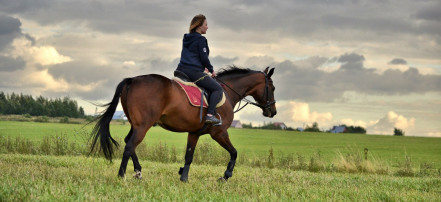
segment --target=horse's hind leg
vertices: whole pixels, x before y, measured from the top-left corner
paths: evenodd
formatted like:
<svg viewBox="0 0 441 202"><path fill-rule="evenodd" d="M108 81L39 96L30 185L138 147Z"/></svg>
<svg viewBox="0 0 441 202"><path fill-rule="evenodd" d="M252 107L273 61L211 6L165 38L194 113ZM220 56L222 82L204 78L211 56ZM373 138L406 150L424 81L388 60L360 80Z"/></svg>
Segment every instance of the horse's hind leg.
<svg viewBox="0 0 441 202"><path fill-rule="evenodd" d="M193 159L195 148L199 138L199 135L198 135L190 133L189 132L188 137L186 150L185 159L185 163L184 167L181 167L179 173L181 175L180 180L184 182L187 182L188 180L188 175L189 169Z"/></svg>
<svg viewBox="0 0 441 202"><path fill-rule="evenodd" d="M147 131L151 126L148 127L146 126L142 127L138 127L134 128L132 126L131 133L132 134L128 134L125 140L126 141L126 145L124 149L123 157L121 163L118 175L123 178L126 172L127 164L130 157L132 158L134 165L134 169L136 173L135 177L140 178L141 176L141 167L138 160L135 150L136 148L143 139L144 138Z"/></svg>
<svg viewBox="0 0 441 202"><path fill-rule="evenodd" d="M228 180L228 178L232 177L233 172L235 165L235 164L237 157L237 152L233 145L232 144L229 138L228 132L224 131L226 132L215 133L217 134L211 134L211 137L216 141L225 149L230 153L230 160L229 162L226 170L223 177L222 177L218 180Z"/></svg>
<svg viewBox="0 0 441 202"><path fill-rule="evenodd" d="M138 158L136 154L136 149L131 156L134 166L134 170L135 174L134 177L140 179L142 178L141 170L142 168L139 162ZM133 127L131 127L130 131L126 137L125 138L124 140L126 144L127 143L131 137L133 133Z"/></svg>

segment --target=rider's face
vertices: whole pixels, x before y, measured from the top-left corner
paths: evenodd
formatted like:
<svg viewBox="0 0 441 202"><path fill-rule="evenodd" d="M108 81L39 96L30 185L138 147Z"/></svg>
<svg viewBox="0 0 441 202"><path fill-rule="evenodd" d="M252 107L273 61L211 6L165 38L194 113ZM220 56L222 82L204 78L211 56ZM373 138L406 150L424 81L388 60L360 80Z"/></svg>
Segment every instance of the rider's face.
<svg viewBox="0 0 441 202"><path fill-rule="evenodd" d="M208 28L207 21L208 20L204 20L204 23L198 28L198 32L201 34L206 34Z"/></svg>

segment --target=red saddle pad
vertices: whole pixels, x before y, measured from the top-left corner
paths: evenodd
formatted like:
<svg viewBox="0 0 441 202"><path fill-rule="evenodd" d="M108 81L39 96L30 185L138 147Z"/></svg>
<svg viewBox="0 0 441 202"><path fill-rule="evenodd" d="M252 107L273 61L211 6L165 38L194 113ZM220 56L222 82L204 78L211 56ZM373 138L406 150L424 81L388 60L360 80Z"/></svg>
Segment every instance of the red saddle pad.
<svg viewBox="0 0 441 202"><path fill-rule="evenodd" d="M194 106L200 107L201 103L201 90L197 87L193 86L189 86L182 83L178 81L176 81L182 88L185 92L187 96L190 103ZM204 100L203 107L207 108L208 106L206 102Z"/></svg>

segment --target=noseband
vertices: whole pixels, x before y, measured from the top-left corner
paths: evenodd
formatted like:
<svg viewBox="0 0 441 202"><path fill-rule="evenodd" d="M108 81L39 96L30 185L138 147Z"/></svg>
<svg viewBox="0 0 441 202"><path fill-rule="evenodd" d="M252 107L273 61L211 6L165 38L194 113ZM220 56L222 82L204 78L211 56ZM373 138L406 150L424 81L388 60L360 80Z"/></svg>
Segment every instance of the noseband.
<svg viewBox="0 0 441 202"><path fill-rule="evenodd" d="M233 112L235 113L241 110L246 106L249 104L255 105L263 110L265 110L270 109L271 105L275 104L276 103L275 99L274 101L269 101L270 97L269 87L267 73L263 72L260 72L264 74L265 80L265 85L264 92L262 96L262 99L265 100L265 95L266 97L266 104L264 105L257 102L253 102L245 98L246 97L240 94L224 82L220 79L216 77L216 81L217 80L233 91L235 93L241 97L244 97L239 103L237 108L239 108ZM242 100L245 102L247 103L241 107L240 108L241 103Z"/></svg>

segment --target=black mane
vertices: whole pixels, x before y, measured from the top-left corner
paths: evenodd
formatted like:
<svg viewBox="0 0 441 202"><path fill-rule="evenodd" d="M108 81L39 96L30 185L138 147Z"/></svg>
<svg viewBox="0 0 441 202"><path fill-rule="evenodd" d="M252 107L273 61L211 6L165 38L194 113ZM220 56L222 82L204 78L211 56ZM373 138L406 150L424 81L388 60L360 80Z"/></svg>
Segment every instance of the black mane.
<svg viewBox="0 0 441 202"><path fill-rule="evenodd" d="M252 70L248 68L240 68L234 65L233 66L229 66L225 68L223 68L218 72L217 73L217 77L222 77L235 75L240 74L247 74L256 73L259 71Z"/></svg>

